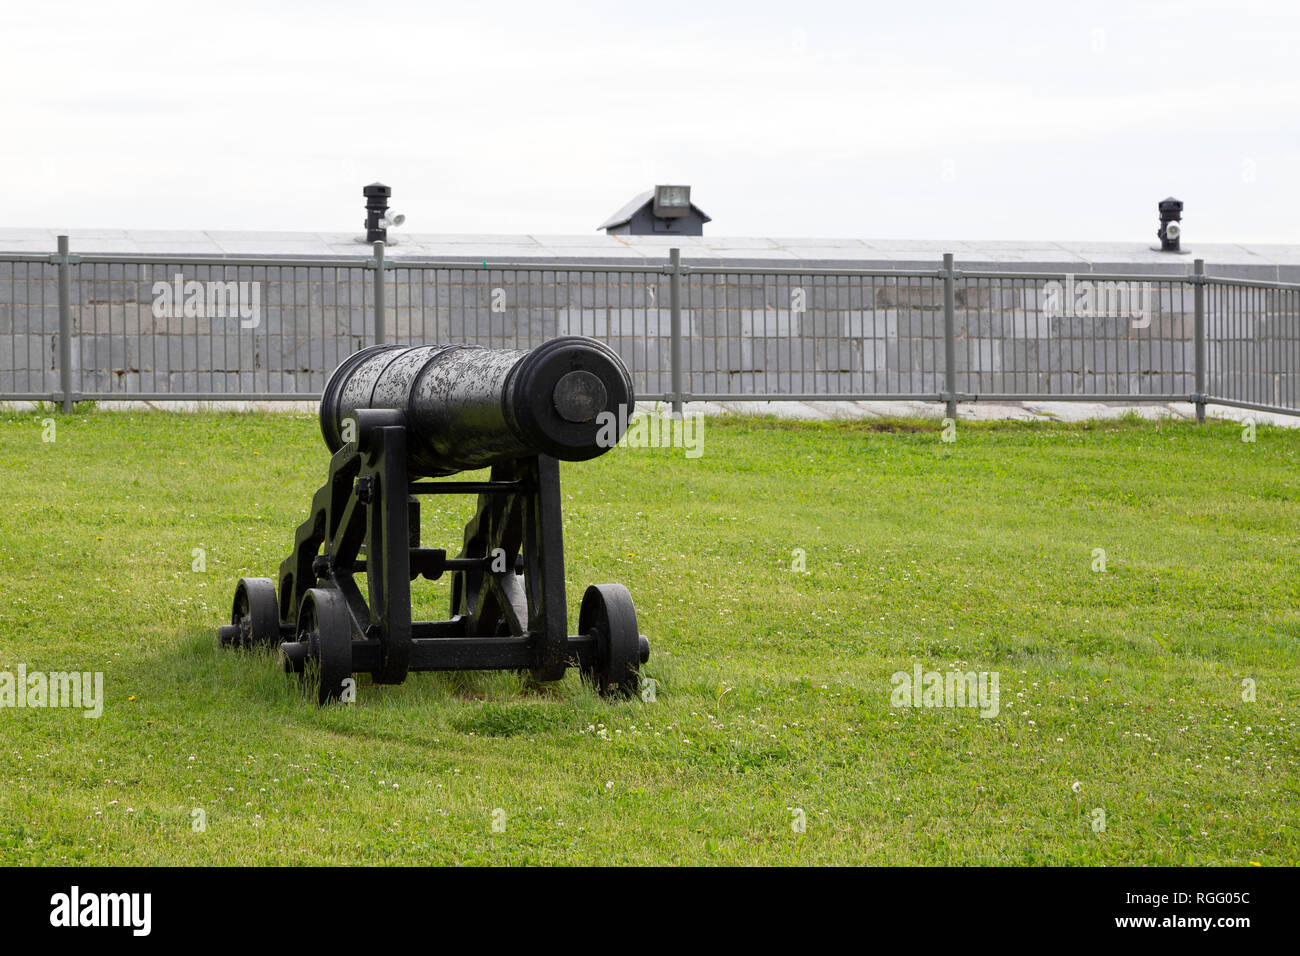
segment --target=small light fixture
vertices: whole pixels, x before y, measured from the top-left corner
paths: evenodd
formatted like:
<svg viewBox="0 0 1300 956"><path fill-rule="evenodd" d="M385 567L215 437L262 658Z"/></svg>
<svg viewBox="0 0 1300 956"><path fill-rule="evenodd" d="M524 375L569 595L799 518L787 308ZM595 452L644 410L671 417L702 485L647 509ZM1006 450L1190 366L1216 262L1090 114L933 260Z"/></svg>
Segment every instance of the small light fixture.
<svg viewBox="0 0 1300 956"><path fill-rule="evenodd" d="M1182 253L1180 245L1181 231L1180 221L1184 203L1172 196L1159 202L1158 206L1160 219L1160 225L1157 235L1161 242L1160 252Z"/></svg>
<svg viewBox="0 0 1300 956"><path fill-rule="evenodd" d="M391 195L391 188L381 183L376 182L363 187L366 209L366 217L363 224L366 231L364 236L358 237L358 241L369 244L378 241L395 244L387 238L387 228L399 226L405 221L405 216L389 212L388 201Z"/></svg>
<svg viewBox="0 0 1300 956"><path fill-rule="evenodd" d="M685 216L690 212L690 197L691 187L687 185L656 185L654 192L653 215L659 218L677 218Z"/></svg>

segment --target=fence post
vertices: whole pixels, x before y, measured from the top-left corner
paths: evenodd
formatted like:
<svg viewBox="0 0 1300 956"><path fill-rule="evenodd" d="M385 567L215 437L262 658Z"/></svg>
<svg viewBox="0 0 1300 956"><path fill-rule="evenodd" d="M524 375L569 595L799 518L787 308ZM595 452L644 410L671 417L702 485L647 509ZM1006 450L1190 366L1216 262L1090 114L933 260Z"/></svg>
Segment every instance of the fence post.
<svg viewBox="0 0 1300 956"><path fill-rule="evenodd" d="M1193 398L1196 410L1196 419L1198 423L1204 423L1206 406L1205 383L1205 306L1204 302L1205 280L1204 259L1194 259L1193 281L1194 285L1194 330L1195 394Z"/></svg>
<svg viewBox="0 0 1300 956"><path fill-rule="evenodd" d="M945 367L944 391L942 397L946 404L945 411L946 417L955 419L957 414L955 330L955 285L954 256L950 252L943 255Z"/></svg>
<svg viewBox="0 0 1300 956"><path fill-rule="evenodd" d="M374 328L375 344L386 344L386 318L385 285L386 281L385 270L385 243L380 240L374 242L372 247L374 255L373 264L375 270L374 283Z"/></svg>
<svg viewBox="0 0 1300 956"><path fill-rule="evenodd" d="M679 417L683 414L684 400L682 374L681 310L680 263L680 248L670 248L669 253L671 343L671 370L672 414Z"/></svg>
<svg viewBox="0 0 1300 956"><path fill-rule="evenodd" d="M58 299L59 333L59 370L63 412L70 413L74 406L72 394L72 361L71 350L72 328L71 305L71 262L69 254L69 236L60 234L57 238Z"/></svg>

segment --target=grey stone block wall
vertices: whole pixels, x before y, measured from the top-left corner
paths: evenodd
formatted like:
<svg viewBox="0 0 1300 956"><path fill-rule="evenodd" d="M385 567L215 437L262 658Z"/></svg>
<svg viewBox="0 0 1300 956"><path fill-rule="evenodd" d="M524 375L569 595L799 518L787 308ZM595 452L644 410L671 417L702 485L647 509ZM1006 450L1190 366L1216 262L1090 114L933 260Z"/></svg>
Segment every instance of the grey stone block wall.
<svg viewBox="0 0 1300 956"><path fill-rule="evenodd" d="M227 265L83 264L72 267L73 389L113 397L133 393L318 393L339 361L374 340L372 275L359 265L300 267L233 263ZM943 285L937 276L755 275L739 264L722 273L697 265L682 280L684 385L689 394L937 395L944 387ZM1125 396L1191 394L1195 361L1192 285L1174 278L1143 289L1148 314L1081 317L1049 314L1045 281L1008 275L993 278L962 278L955 285L956 385L960 393ZM670 282L655 263L634 271L601 273L581 264L536 263L536 270L465 267L409 268L399 262L387 275L387 338L395 343L461 341L501 348L529 348L557 335L582 334L605 340L625 358L643 395L667 392L671 387ZM1206 294L1207 386L1211 394L1284 406L1300 402L1300 293L1271 290L1211 290ZM52 393L58 390L57 271L48 263L0 262L0 394ZM205 291L212 283L243 282L236 306L256 306L256 320L207 307L162 309L156 283L173 284L177 274ZM1131 263L1093 263L1096 273L1132 273ZM1212 270L1221 277L1252 272L1245 265ZM888 263L861 262L854 266L883 269ZM789 267L777 259L754 267Z"/></svg>

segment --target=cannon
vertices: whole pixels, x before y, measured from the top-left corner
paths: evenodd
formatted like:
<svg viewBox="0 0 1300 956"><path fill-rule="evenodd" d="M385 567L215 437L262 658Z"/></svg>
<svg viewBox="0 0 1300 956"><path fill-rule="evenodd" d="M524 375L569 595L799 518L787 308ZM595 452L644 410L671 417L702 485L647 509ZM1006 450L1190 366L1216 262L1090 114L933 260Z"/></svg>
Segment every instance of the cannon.
<svg viewBox="0 0 1300 956"><path fill-rule="evenodd" d="M313 688L320 703L355 698L354 674L368 673L376 684L401 683L410 671L504 669L526 671L538 682L556 681L573 665L604 696L630 696L638 690L640 667L649 657L649 641L639 633L632 597L621 584L592 585L583 593L576 636L568 633L558 462L594 459L618 442L635 399L630 375L616 353L593 339L567 335L530 350L491 350L471 345L373 346L351 355L331 374L322 396L319 418L330 459L327 480L316 493L277 579L241 578L235 590L230 624L219 628L219 643L230 648L278 647L281 666ZM425 495L478 495L458 554L420 544L420 498ZM446 620L412 621L411 588L416 578L435 579L450 573L450 614ZM444 480L448 475L489 468L487 480Z"/></svg>

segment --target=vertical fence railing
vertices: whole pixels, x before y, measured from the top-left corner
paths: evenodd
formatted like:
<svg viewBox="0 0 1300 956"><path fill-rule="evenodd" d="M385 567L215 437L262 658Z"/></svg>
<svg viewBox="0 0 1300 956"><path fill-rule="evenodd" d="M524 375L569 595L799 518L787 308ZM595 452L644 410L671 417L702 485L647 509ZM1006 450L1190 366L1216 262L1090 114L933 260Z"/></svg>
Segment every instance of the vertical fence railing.
<svg viewBox="0 0 1300 956"><path fill-rule="evenodd" d="M59 325L59 377L62 400L61 407L64 412L71 412L73 407L71 355L72 351L71 284L71 265L69 237L61 234L57 239L58 299Z"/></svg>
<svg viewBox="0 0 1300 956"><path fill-rule="evenodd" d="M944 341L945 360L944 387L945 415L950 418L955 418L957 414L957 395L955 329L956 325L955 308L955 284L954 255L946 252L943 256L942 278L943 284Z"/></svg>
<svg viewBox="0 0 1300 956"><path fill-rule="evenodd" d="M1222 277L1205 277L1204 288L1206 400L1210 403L1271 412L1291 412L1300 405L1300 285Z"/></svg>
<svg viewBox="0 0 1300 956"><path fill-rule="evenodd" d="M326 376L342 357L370 343L460 341L500 348L530 348L558 335L583 334L603 340L625 358L641 396L666 403L679 415L687 401L935 400L954 418L961 403L980 401L1190 401L1200 422L1210 403L1300 415L1300 284L1206 276L1204 260L1196 259L1188 275L1117 275L958 270L952 253L931 269L853 269L687 265L676 247L658 265L391 260L382 241L372 244L370 258L321 259L73 254L64 235L52 255L0 253L0 399L53 401L67 411L84 399L315 399ZM158 309L158 289L232 285L236 279L260 287L264 310L260 326ZM1049 309L1048 286L1065 284L1070 296L1076 279L1104 293L1142 286L1142 321L1121 313L1077 313L1069 302Z"/></svg>
<svg viewBox="0 0 1300 956"><path fill-rule="evenodd" d="M1204 423L1206 406L1205 355L1206 346L1205 327L1205 278L1204 261L1198 258L1194 261L1193 282L1194 308L1194 393L1192 397L1195 407L1196 419L1198 423Z"/></svg>
<svg viewBox="0 0 1300 956"><path fill-rule="evenodd" d="M373 320L374 344L387 344L386 259L385 241L373 242L373 259L366 264L372 271L374 315Z"/></svg>
<svg viewBox="0 0 1300 956"><path fill-rule="evenodd" d="M670 248L668 269L670 277L670 364L671 408L674 415L679 416L683 414L684 401L682 357L682 321L681 280L682 270L679 248Z"/></svg>

